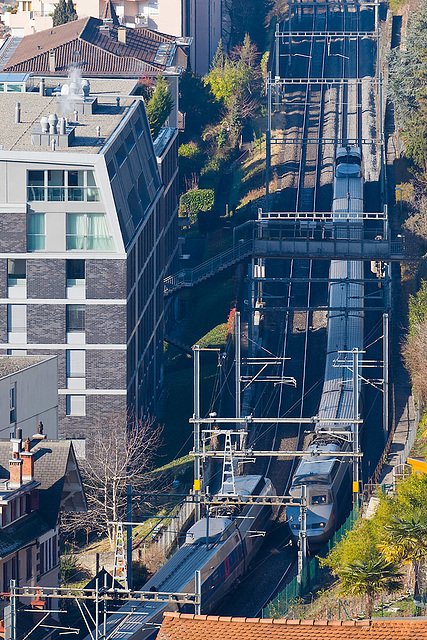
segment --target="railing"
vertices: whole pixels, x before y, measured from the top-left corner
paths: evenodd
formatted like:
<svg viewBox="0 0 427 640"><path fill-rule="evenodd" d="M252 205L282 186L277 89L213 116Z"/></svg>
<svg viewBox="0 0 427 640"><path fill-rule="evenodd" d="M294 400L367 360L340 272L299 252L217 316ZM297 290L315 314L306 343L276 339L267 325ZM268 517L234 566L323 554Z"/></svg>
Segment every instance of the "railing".
<svg viewBox="0 0 427 640"><path fill-rule="evenodd" d="M104 251L112 251L114 247L112 236L91 235L86 235L66 234L66 250L81 250Z"/></svg>
<svg viewBox="0 0 427 640"><path fill-rule="evenodd" d="M100 195L98 187L75 187L71 186L65 187L61 186L57 187L31 186L27 186L27 199L30 203L31 201L80 202L100 202Z"/></svg>
<svg viewBox="0 0 427 640"><path fill-rule="evenodd" d="M227 250L192 269L184 269L177 273L164 279L164 289L166 295L183 287L190 287L196 284L230 266L253 253L253 240L250 239L245 241L241 241L234 247Z"/></svg>

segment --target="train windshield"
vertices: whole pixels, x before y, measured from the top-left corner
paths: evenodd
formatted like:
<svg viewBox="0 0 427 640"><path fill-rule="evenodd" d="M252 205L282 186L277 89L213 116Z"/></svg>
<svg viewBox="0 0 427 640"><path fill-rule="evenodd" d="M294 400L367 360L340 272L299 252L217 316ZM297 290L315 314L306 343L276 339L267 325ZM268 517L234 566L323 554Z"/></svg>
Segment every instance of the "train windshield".
<svg viewBox="0 0 427 640"><path fill-rule="evenodd" d="M327 504L328 500L328 498L327 494L324 494L320 495L316 495L312 496L311 501L312 505L316 505Z"/></svg>
<svg viewBox="0 0 427 640"><path fill-rule="evenodd" d="M358 156L352 155L344 155L346 156L341 156L336 159L336 163L337 165L342 164L354 164L360 166L361 162L361 160Z"/></svg>

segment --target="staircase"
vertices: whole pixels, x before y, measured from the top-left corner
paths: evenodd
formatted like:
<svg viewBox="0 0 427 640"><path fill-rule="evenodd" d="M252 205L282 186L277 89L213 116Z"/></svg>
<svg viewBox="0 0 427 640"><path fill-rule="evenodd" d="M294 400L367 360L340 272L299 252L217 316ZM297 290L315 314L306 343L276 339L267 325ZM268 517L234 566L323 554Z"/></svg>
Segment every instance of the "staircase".
<svg viewBox="0 0 427 640"><path fill-rule="evenodd" d="M171 294L185 287L191 287L222 271L252 254L254 243L252 238L248 240L241 241L235 246L223 252L204 262L192 269L184 269L164 279L164 291L165 295Z"/></svg>

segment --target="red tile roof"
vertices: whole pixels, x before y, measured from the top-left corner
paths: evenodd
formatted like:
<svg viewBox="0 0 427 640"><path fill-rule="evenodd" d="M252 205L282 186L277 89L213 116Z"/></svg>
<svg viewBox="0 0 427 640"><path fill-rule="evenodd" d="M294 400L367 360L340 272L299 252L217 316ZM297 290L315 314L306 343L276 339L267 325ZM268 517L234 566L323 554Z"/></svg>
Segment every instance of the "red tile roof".
<svg viewBox="0 0 427 640"><path fill-rule="evenodd" d="M326 621L276 619L238 618L185 614L166 612L157 640L206 640L210 639L231 640L293 640L427 640L427 619L418 618L394 620L389 619L369 621Z"/></svg>
<svg viewBox="0 0 427 640"><path fill-rule="evenodd" d="M176 48L174 36L159 33L144 28L126 29L126 44L118 40L118 25L114 24L108 31L103 30L103 20L91 17L87 17L24 37L15 52L5 66L3 71L18 72L30 72L47 75L63 74L73 65L81 66L84 75L108 75L121 74L162 73L165 69L169 52L172 58ZM50 72L49 52L54 52L55 73ZM165 50L162 57L157 54L161 44Z"/></svg>

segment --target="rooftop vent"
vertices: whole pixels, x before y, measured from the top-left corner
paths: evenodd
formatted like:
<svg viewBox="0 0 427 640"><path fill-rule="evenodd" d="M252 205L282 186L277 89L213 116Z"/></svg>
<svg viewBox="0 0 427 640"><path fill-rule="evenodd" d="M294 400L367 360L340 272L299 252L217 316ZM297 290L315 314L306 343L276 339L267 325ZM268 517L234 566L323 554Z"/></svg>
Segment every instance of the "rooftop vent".
<svg viewBox="0 0 427 640"><path fill-rule="evenodd" d="M37 146L50 147L52 150L56 148L67 148L71 145L75 138L75 127L67 126L64 118L60 118L58 122L57 114L50 114L49 117L45 116L42 117L39 124L35 127L31 133L31 144Z"/></svg>

